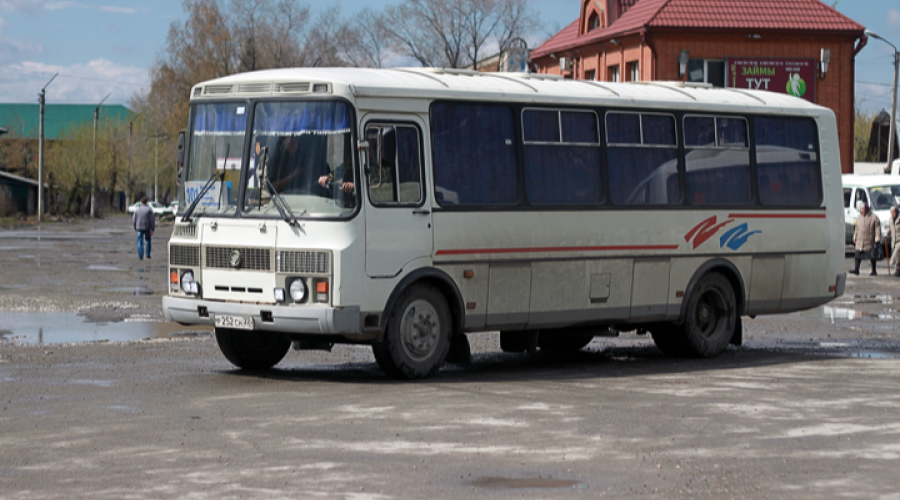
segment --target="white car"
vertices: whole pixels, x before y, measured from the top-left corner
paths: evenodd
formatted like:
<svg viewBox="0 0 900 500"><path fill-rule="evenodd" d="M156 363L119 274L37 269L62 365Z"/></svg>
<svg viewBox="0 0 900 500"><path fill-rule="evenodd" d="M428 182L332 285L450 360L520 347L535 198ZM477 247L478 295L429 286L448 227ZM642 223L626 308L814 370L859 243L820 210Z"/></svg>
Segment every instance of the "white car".
<svg viewBox="0 0 900 500"><path fill-rule="evenodd" d="M153 211L154 215L158 217L164 215L174 213L171 208L164 205L153 201L147 203ZM128 207L127 212L130 213L134 213L141 204L141 202L136 202L136 203Z"/></svg>
<svg viewBox="0 0 900 500"><path fill-rule="evenodd" d="M883 233L887 231L888 221L890 217L889 209L893 206L900 206L900 177L893 175L858 175L846 174L842 176L845 217L845 235L847 244L852 244L852 240L856 219L859 214L859 205L864 201L868 203L871 210L880 220Z"/></svg>

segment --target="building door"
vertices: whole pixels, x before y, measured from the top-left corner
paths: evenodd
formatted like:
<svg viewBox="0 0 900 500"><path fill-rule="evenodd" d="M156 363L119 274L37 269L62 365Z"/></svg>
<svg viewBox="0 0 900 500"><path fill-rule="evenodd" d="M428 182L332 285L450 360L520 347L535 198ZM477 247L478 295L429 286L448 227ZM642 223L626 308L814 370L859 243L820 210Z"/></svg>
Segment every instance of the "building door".
<svg viewBox="0 0 900 500"><path fill-rule="evenodd" d="M421 127L418 123L385 120L367 122L364 132L368 147L365 155L366 200L366 272L369 277L384 278L398 276L408 264L419 258L431 258L433 250L432 219L430 207L426 202Z"/></svg>

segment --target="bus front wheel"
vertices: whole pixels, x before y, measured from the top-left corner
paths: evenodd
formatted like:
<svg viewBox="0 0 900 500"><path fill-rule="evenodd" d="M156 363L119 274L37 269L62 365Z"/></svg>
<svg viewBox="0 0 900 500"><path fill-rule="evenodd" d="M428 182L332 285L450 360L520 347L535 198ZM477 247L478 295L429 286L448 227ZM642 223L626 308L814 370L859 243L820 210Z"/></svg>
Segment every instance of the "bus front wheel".
<svg viewBox="0 0 900 500"><path fill-rule="evenodd" d="M419 283L411 286L400 295L388 319L383 340L373 345L373 352L378 364L389 376L400 379L414 379L430 377L438 371L443 363L450 347L451 327L450 310L444 297L436 288L424 283Z"/></svg>
<svg viewBox="0 0 900 500"><path fill-rule="evenodd" d="M666 354L679 357L713 357L723 353L734 333L737 322L737 310L735 294L730 282L722 274L713 272L702 277L689 297L682 325L666 325L650 330L656 344Z"/></svg>
<svg viewBox="0 0 900 500"><path fill-rule="evenodd" d="M216 339L220 349L226 359L239 368L249 370L267 370L282 360L287 353L291 345L290 341L282 335L274 333L262 332L251 332L221 328L215 328Z"/></svg>

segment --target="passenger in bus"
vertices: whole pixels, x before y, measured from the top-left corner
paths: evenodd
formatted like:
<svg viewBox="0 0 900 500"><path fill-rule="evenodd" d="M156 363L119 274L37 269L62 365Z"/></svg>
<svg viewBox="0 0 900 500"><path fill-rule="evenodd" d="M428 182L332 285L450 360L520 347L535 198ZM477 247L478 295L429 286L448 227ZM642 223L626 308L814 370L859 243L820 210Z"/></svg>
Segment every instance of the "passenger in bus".
<svg viewBox="0 0 900 500"><path fill-rule="evenodd" d="M885 240L891 243L891 253L889 265L889 271L894 270L894 277L900 277L900 211L897 206L890 207L890 219L887 226L888 233L885 236Z"/></svg>
<svg viewBox="0 0 900 500"><path fill-rule="evenodd" d="M877 216L869 210L868 203L864 201L860 206L860 213L857 219L853 240L855 248L855 267L851 274L859 275L859 269L862 258L866 258L870 260L872 270L870 276L877 275L876 268L875 245L880 244L882 236L881 229L881 223Z"/></svg>

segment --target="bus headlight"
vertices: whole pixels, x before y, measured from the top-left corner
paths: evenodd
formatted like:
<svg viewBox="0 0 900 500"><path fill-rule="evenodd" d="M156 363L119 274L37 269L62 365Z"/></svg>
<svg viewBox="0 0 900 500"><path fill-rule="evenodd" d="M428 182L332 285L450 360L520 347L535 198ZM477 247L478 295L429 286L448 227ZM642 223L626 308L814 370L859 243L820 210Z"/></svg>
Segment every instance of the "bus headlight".
<svg viewBox="0 0 900 500"><path fill-rule="evenodd" d="M304 301L306 297L307 293L307 288L305 283L303 279L296 279L290 284L289 291L290 295L293 301L298 303Z"/></svg>
<svg viewBox="0 0 900 500"><path fill-rule="evenodd" d="M191 271L187 271L182 274L181 279L181 287L185 294L195 294L199 293L199 287L198 283L194 281L193 273Z"/></svg>

